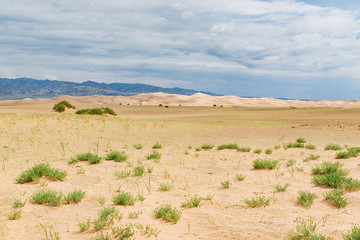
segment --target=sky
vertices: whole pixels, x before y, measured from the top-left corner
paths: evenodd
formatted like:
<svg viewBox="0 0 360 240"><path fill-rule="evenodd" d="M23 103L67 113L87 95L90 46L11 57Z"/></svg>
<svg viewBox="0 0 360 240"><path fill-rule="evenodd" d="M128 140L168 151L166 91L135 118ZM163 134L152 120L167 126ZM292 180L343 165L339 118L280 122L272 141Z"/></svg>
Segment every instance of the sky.
<svg viewBox="0 0 360 240"><path fill-rule="evenodd" d="M277 97L297 99L360 99L360 1L350 0L308 0L304 1L286 0L145 0L20 0L12 1L0 0L0 77L7 78L24 77L65 81L82 82L90 80L100 82L144 83L164 87L179 87L228 95L262 97Z"/></svg>

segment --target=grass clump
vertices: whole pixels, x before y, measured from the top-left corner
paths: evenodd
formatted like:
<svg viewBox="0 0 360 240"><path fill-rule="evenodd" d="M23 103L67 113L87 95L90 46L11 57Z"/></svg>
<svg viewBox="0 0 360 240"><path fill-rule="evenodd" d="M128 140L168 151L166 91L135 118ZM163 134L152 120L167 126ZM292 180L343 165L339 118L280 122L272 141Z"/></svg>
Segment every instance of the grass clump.
<svg viewBox="0 0 360 240"><path fill-rule="evenodd" d="M356 240L360 239L360 227L355 225L353 225L352 229L347 232L347 234L343 234L343 238L346 240Z"/></svg>
<svg viewBox="0 0 360 240"><path fill-rule="evenodd" d="M302 148L306 147L304 145L304 143L301 143L298 142L294 143L289 143L285 145L284 144L284 148L285 150L289 148Z"/></svg>
<svg viewBox="0 0 360 240"><path fill-rule="evenodd" d="M95 230L98 231L104 229L104 228L113 224L115 219L121 217L118 210L115 209L115 207L107 207L99 210L98 215L98 219L92 222L93 225Z"/></svg>
<svg viewBox="0 0 360 240"><path fill-rule="evenodd" d="M25 206L26 202L26 199L23 203L21 200L17 199L13 202L12 206L15 208L20 208Z"/></svg>
<svg viewBox="0 0 360 240"><path fill-rule="evenodd" d="M295 141L298 143L306 143L307 141L303 138L299 138Z"/></svg>
<svg viewBox="0 0 360 240"><path fill-rule="evenodd" d="M282 185L279 184L275 185L275 190L278 192L282 192L286 191L287 187L291 184L287 183L286 184L282 186Z"/></svg>
<svg viewBox="0 0 360 240"><path fill-rule="evenodd" d="M201 202L202 198L200 197L194 197L184 202L182 202L182 207L187 208L192 208L199 207L201 206Z"/></svg>
<svg viewBox="0 0 360 240"><path fill-rule="evenodd" d="M131 170L125 170L127 169L120 171L115 171L114 174L115 176L121 179L128 177L131 175Z"/></svg>
<svg viewBox="0 0 360 240"><path fill-rule="evenodd" d="M154 150L153 152L145 156L147 160L152 160L150 159L156 160L160 160L161 156L161 153L157 152L159 151Z"/></svg>
<svg viewBox="0 0 360 240"><path fill-rule="evenodd" d="M133 147L138 150L142 149L143 147L143 145L141 144L134 144Z"/></svg>
<svg viewBox="0 0 360 240"><path fill-rule="evenodd" d="M169 204L164 204L166 205L162 205L156 208L153 212L156 218L160 218L165 220L169 222L177 223L181 217L181 211L176 209L177 208L173 207Z"/></svg>
<svg viewBox="0 0 360 240"><path fill-rule="evenodd" d="M124 154L124 152L115 151L111 151L113 152L108 153L106 157L106 160L114 160L116 162L122 162L127 160L127 155Z"/></svg>
<svg viewBox="0 0 360 240"><path fill-rule="evenodd" d="M309 154L309 156L302 161L307 162L308 162L312 160L316 160L320 158L320 155Z"/></svg>
<svg viewBox="0 0 360 240"><path fill-rule="evenodd" d="M51 168L49 165L45 164L39 164L21 173L19 177L15 179L18 183L22 184L30 182L35 182L37 183L41 177L45 176L51 180L58 180L63 181L67 175L65 171L57 169Z"/></svg>
<svg viewBox="0 0 360 240"><path fill-rule="evenodd" d="M227 181L221 182L222 187L226 189L228 189L231 185L230 181L228 179Z"/></svg>
<svg viewBox="0 0 360 240"><path fill-rule="evenodd" d="M336 144L327 144L324 148L324 150L342 150L343 149L340 145Z"/></svg>
<svg viewBox="0 0 360 240"><path fill-rule="evenodd" d="M58 206L61 204L63 197L63 193L52 190L45 189L41 189L36 192L31 196L32 200L39 204L54 206Z"/></svg>
<svg viewBox="0 0 360 240"><path fill-rule="evenodd" d="M258 207L267 206L270 204L270 199L269 199L264 196L255 196L257 197L252 197L252 199L245 199L244 202L246 204L252 208Z"/></svg>
<svg viewBox="0 0 360 240"><path fill-rule="evenodd" d="M296 219L297 223L296 230L292 230L286 235L287 239L296 240L329 240L332 238L328 238L321 234L317 233L317 226L312 219L307 221L303 220Z"/></svg>
<svg viewBox="0 0 360 240"><path fill-rule="evenodd" d="M242 152L250 152L251 150L251 148L245 147L241 147L237 149L237 151Z"/></svg>
<svg viewBox="0 0 360 240"><path fill-rule="evenodd" d="M134 211L132 212L128 212L128 217L131 219L137 219L138 218L141 213L142 215L142 211Z"/></svg>
<svg viewBox="0 0 360 240"><path fill-rule="evenodd" d="M113 109L107 107L103 107L101 108L83 109L77 111L74 113L81 115L101 115L108 114L112 115L117 116Z"/></svg>
<svg viewBox="0 0 360 240"><path fill-rule="evenodd" d="M89 219L88 218L87 222L77 223L79 224L77 224L80 229L80 233L81 232L87 231L90 227L91 225L91 220Z"/></svg>
<svg viewBox="0 0 360 240"><path fill-rule="evenodd" d="M236 174L235 177L238 181L243 181L244 180L246 176L242 174Z"/></svg>
<svg viewBox="0 0 360 240"><path fill-rule="evenodd" d="M345 189L351 191L360 189L360 181L352 178L346 177L349 171L341 168L342 164L338 162L333 163L331 162L325 162L320 166L316 167L312 169L312 173L314 174L313 181L317 186L327 186L332 188L341 189Z"/></svg>
<svg viewBox="0 0 360 240"><path fill-rule="evenodd" d="M315 145L307 144L309 145L305 145L305 147L306 149L315 150L317 149Z"/></svg>
<svg viewBox="0 0 360 240"><path fill-rule="evenodd" d="M169 190L173 189L173 185L168 183L161 183L159 187L160 190L163 191L171 191Z"/></svg>
<svg viewBox="0 0 360 240"><path fill-rule="evenodd" d="M265 150L265 154L271 154L273 151L274 150L270 148Z"/></svg>
<svg viewBox="0 0 360 240"><path fill-rule="evenodd" d="M293 166L296 162L296 160L292 159L288 159L286 163L287 168L288 167Z"/></svg>
<svg viewBox="0 0 360 240"><path fill-rule="evenodd" d="M77 203L81 201L85 196L85 192L83 192L83 191L79 189L80 190L75 190L69 193L65 196L63 201L64 201L65 204Z"/></svg>
<svg viewBox="0 0 360 240"><path fill-rule="evenodd" d="M85 153L77 154L76 156L71 158L68 163L71 164L78 163L76 162L83 161L87 161L91 164L97 164L101 162L101 157L100 157L97 155L93 154L89 152Z"/></svg>
<svg viewBox="0 0 360 240"><path fill-rule="evenodd" d="M137 176L141 176L145 173L145 169L144 166L138 166L134 168L134 175Z"/></svg>
<svg viewBox="0 0 360 240"><path fill-rule="evenodd" d="M157 142L153 145L152 149L161 149L162 147L162 145L158 142Z"/></svg>
<svg viewBox="0 0 360 240"><path fill-rule="evenodd" d="M235 150L239 149L239 146L237 144L233 143L234 144L224 144L217 147L217 150L230 149L235 149Z"/></svg>
<svg viewBox="0 0 360 240"><path fill-rule="evenodd" d="M65 100L63 101L62 101L54 105L53 110L54 110L61 113L62 112L63 112L67 109L65 108L69 108L76 109L76 107L69 103L69 102Z"/></svg>
<svg viewBox="0 0 360 240"><path fill-rule="evenodd" d="M112 202L113 200L114 204L119 205L126 206L130 205L130 206L134 205L135 201L136 201L135 197L131 194L126 192L123 192L113 196Z"/></svg>
<svg viewBox="0 0 360 240"><path fill-rule="evenodd" d="M253 167L256 169L267 169L267 168L271 170L277 167L278 163L278 161L276 160L264 159L260 159L260 158L253 161Z"/></svg>
<svg viewBox="0 0 360 240"><path fill-rule="evenodd" d="M347 159L353 157L357 157L359 155L357 151L351 151L347 150L349 151L340 152L336 153L336 159Z"/></svg>
<svg viewBox="0 0 360 240"><path fill-rule="evenodd" d="M262 151L262 149L257 148L256 150L255 148L253 152L256 154L260 154Z"/></svg>
<svg viewBox="0 0 360 240"><path fill-rule="evenodd" d="M215 145L209 144L203 144L201 147L201 149L206 150L211 150L214 146Z"/></svg>
<svg viewBox="0 0 360 240"><path fill-rule="evenodd" d="M22 213L22 210L18 209L20 210L15 210L10 214L8 215L8 219L11 220L16 220L20 218Z"/></svg>
<svg viewBox="0 0 360 240"><path fill-rule="evenodd" d="M336 206L338 208L342 208L346 207L349 203L348 199L343 196L346 192L345 190L341 189L335 189L330 193L324 193L324 199L330 201L332 205Z"/></svg>
<svg viewBox="0 0 360 240"><path fill-rule="evenodd" d="M317 197L315 194L308 192L304 191L300 191L299 190L298 195L299 193L298 202L306 208L310 208L314 201Z"/></svg>

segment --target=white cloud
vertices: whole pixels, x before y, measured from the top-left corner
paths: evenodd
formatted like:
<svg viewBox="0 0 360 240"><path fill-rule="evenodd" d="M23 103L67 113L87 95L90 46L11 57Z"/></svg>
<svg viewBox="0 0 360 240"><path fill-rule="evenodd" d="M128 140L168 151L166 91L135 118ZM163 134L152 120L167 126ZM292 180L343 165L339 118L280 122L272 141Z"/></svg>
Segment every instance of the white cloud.
<svg viewBox="0 0 360 240"><path fill-rule="evenodd" d="M56 76L60 80L80 81L89 79L108 82L119 80L129 82L144 81L164 84L166 79L175 85L191 88L190 82L196 87L199 78L215 81L224 81L231 76L233 81L221 91L242 95L242 89L235 93L236 78L263 79L264 83L273 84L273 79L280 77L291 79L294 85L298 84L296 79L300 78L311 81L329 78L347 79L354 82L359 76L360 62L360 49L359 16L357 12L326 7L315 6L292 0L262 1L256 0L200 0L162 1L98 0L78 1L62 0L52 1L19 0L5 2L0 9L0 56L0 76L13 76L22 75L39 78ZM210 79L208 73L216 74L216 79ZM203 90L214 91L219 90L207 88ZM265 94L266 84L262 86Z"/></svg>

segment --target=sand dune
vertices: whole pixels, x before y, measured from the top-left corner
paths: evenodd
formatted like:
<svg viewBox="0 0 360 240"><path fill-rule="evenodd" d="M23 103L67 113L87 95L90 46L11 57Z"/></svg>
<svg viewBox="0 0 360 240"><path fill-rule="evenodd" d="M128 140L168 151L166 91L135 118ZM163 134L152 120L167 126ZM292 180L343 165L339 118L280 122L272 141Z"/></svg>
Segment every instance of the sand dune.
<svg viewBox="0 0 360 240"><path fill-rule="evenodd" d="M291 100L284 100L272 98L245 98L234 96L212 96L200 93L189 96L173 94L168 94L159 92L155 93L141 94L129 97L121 96L101 96L97 95L91 96L71 96L65 95L50 99L33 99L27 98L19 100L1 100L0 104L27 103L48 103L57 102L63 100L67 100L76 103L93 103L108 104L139 105L140 103L143 105L158 105L160 104L172 106L177 106L180 104L183 106L212 106L214 105L228 107L234 106L243 107L360 107L360 101L352 100L321 100L317 101Z"/></svg>

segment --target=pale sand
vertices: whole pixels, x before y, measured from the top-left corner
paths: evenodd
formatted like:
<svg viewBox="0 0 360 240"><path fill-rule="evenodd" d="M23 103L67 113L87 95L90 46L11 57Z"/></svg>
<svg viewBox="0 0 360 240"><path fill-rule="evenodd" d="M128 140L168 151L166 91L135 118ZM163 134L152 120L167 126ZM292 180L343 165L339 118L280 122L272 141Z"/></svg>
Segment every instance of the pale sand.
<svg viewBox="0 0 360 240"><path fill-rule="evenodd" d="M129 223L140 223L161 230L157 239L283 239L290 230L295 228L296 217L313 218L318 225L318 232L338 239L355 224L359 224L360 206L360 191L349 192L345 196L352 202L345 208L339 210L324 200L323 192L330 192L328 188L316 187L312 182L311 168L325 161L335 161L335 151L324 151L324 146L329 143L353 146L360 146L360 110L355 108L340 109L330 108L321 109L245 108L178 107L162 108L155 106L119 106L117 101L128 103L123 99L133 99L133 105L140 96L130 98L104 97L65 97L41 101L34 104L9 102L0 106L0 166L0 239L40 239L46 237L40 225L53 225L63 239L90 239L97 234L92 230L80 233L77 223L96 218L98 210L102 208L97 199L102 195L106 200L105 206L113 206L111 199L119 188L132 194L143 193L146 199L143 203L137 201L134 206L115 206L124 216L122 220L115 222L114 226ZM97 151L102 157L111 149L126 152L132 165L153 166L153 172L141 178L131 176L125 180L113 176L116 170L134 169L127 164L104 161L96 166L83 162L71 166L66 162L76 154L89 151ZM37 190L43 188L61 190L65 193L75 189L86 190L86 196L81 203L54 207L37 205L28 198ZM43 187L39 184L16 184L15 179L21 172L38 163L48 163L53 167L67 170L68 176L64 182L41 179L48 185ZM216 146L227 143L237 143L241 146L264 149L294 141L302 136L311 144L317 145L317 150L300 149L276 150L270 155L238 152L234 150L216 150ZM53 103L66 98L79 109L85 107L109 106L118 113L119 117L76 116L73 110L60 114L52 111ZM154 218L152 211L158 206L169 202L182 211L182 217L176 225ZM257 157L279 159L282 164L278 170L253 170L252 163ZM318 197L310 209L305 209L297 203L298 190L314 192ZM213 201L203 201L201 208L183 209L180 203L195 196L205 197L208 193L214 195ZM270 206L259 208L249 208L242 200L261 194L271 199ZM27 200L21 219L12 221L6 219L13 210L11 204L15 199ZM360 180L359 157L339 161L352 172L348 175ZM145 159L145 155L152 151L151 146L158 141L163 145L160 163ZM174 189L168 192L159 192L159 183L173 183ZM284 192L274 194L274 185L290 183L290 187ZM194 151L204 143L214 144L215 148L208 151ZM321 155L319 160L307 162L301 161L311 153ZM144 211L137 219L129 219L128 211ZM290 158L297 161L294 168L286 167L285 161ZM229 189L223 189L220 183L229 179L232 185ZM245 181L238 182L234 176L240 173L246 175ZM131 146L136 143L144 144L144 149L138 151ZM133 236L137 239L148 239L138 232ZM76 173L79 168L86 169L85 175ZM153 104L157 103L151 96L146 103ZM198 103L197 96L186 97ZM212 105L211 100L203 101L203 105ZM162 103L170 105L173 101L165 102L164 97ZM297 171L296 168L304 168L304 172ZM151 188L149 192L149 176Z"/></svg>
<svg viewBox="0 0 360 240"><path fill-rule="evenodd" d="M96 95L92 96L78 97L69 96L65 95L51 99L29 99L29 98L18 100L0 100L0 104L25 103L51 103L63 100L67 100L74 103L88 103L107 104L140 105L138 104L147 105L158 105L160 104L172 106L177 106L180 104L183 106L210 106L217 105L218 107L222 105L225 107L233 106L244 107L360 107L360 101L352 100L334 100L332 101L328 100L314 101L292 100L283 100L271 98L244 98L233 96L212 96L200 93L189 96L172 94L167 94L159 92L159 93L140 94L135 96L126 97L122 96L102 96Z"/></svg>

